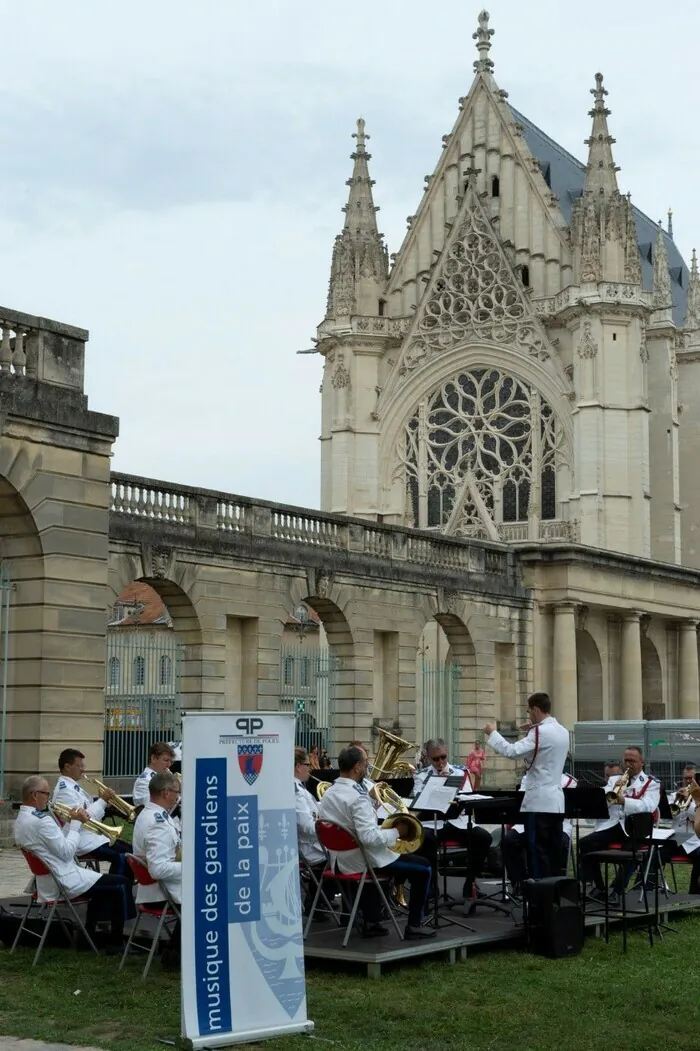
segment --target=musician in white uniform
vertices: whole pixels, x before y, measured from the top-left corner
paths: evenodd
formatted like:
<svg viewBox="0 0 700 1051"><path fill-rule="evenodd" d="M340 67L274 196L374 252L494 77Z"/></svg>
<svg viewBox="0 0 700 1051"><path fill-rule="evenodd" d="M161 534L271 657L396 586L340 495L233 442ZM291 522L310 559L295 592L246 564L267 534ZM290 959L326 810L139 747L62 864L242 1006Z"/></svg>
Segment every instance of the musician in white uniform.
<svg viewBox="0 0 700 1051"><path fill-rule="evenodd" d="M514 894L518 895L522 894L522 886L527 877L527 837L524 825L520 824L513 826L506 831L502 846L502 856L507 876L511 883ZM561 860L558 874L565 875L567 870L572 830L572 822L565 817L562 829ZM564 773L561 778L561 785L562 789L577 787L577 780L571 775ZM527 786L527 771L523 776L518 789L524 792Z"/></svg>
<svg viewBox="0 0 700 1051"><path fill-rule="evenodd" d="M406 938L432 938L437 932L420 927L429 889L431 872L430 864L426 859L415 854L399 856L388 848L399 840L411 838L411 826L399 819L395 828L381 830L363 782L367 769L367 755L360 747L352 746L341 751L338 757L340 775L325 793L319 805L319 819L331 822L347 830L360 842L375 870L397 876L401 882L408 882L410 889ZM373 885L367 883L363 891L363 936L373 937L390 933L380 922L380 900ZM354 849L349 851L331 854L331 866L340 873L361 873L367 868L361 849Z"/></svg>
<svg viewBox="0 0 700 1051"><path fill-rule="evenodd" d="M319 816L318 803L306 787L311 771L309 757L306 749L295 747L294 769L296 821L299 850L317 878L319 880L328 862L326 855L318 840L315 823ZM312 881L308 879L304 904L304 914L308 915L312 905L316 888ZM328 919L323 913L318 913L316 919Z"/></svg>
<svg viewBox="0 0 700 1051"><path fill-rule="evenodd" d="M439 853L438 846L444 841L456 842L467 849L466 873L462 891L464 899L470 899L475 892L477 896L481 893L474 890L477 876L481 875L492 841L491 833L472 822L470 828L458 828L448 821L443 823L442 827L432 828L428 825L423 849L433 866L433 887L437 887L438 873L437 869ZM456 775L463 777L461 792L468 793L472 791L471 781L465 769L450 763L445 741L439 737L425 742L424 751L428 765L416 773L414 779L414 797L417 797L430 779L438 777L445 778Z"/></svg>
<svg viewBox="0 0 700 1051"><path fill-rule="evenodd" d="M21 805L14 829L14 839L18 846L30 851L53 871L70 898L83 896L88 898L86 929L95 942L95 925L102 920L110 921L110 936L104 949L109 953L121 949L124 919L136 916L130 884L125 877L111 874L102 875L77 863L75 855L79 845L82 824L90 816L83 807L72 807L70 822L61 827L47 808L50 794L48 782L40 775L32 775L24 781L21 791ZM59 891L52 875L36 876L36 888L39 901L53 900Z"/></svg>
<svg viewBox="0 0 700 1051"><path fill-rule="evenodd" d="M696 784L697 767L693 764L687 764L683 771L683 786L669 797L669 802L682 802L690 797L690 804L674 816L672 821L673 837L660 845L660 857L663 864L668 863L672 857L685 854L692 863L689 888L689 894L700 894L700 839L695 831L696 802L691 793L691 787Z"/></svg>
<svg viewBox="0 0 700 1051"><path fill-rule="evenodd" d="M528 840L530 878L539 879L555 875L559 872L564 808L564 799L561 780L569 749L569 733L551 714L551 701L546 693L533 693L528 700L527 736L511 744L499 733L495 722L487 723L483 730L488 736L487 743L498 753L512 759L528 758L527 782L521 807Z"/></svg>
<svg viewBox="0 0 700 1051"><path fill-rule="evenodd" d="M109 804L116 794L108 789L103 798L94 799L86 793L79 782L85 773L85 755L76 748L67 748L62 751L58 758L59 778L52 794L52 803L64 804L72 808L78 807L84 809L92 819L102 821ZM77 854L79 858L89 854L110 864L110 873L125 876L130 883L132 882L131 872L125 862L125 855L131 851L131 846L119 838L111 845L108 837L81 827Z"/></svg>
<svg viewBox="0 0 700 1051"><path fill-rule="evenodd" d="M181 844L180 834L170 814L179 794L175 776L168 771L156 773L149 781L149 801L136 819L133 836L133 853L145 862L150 875L159 882L149 885L137 885L137 904L165 904L161 884L176 903L181 903L182 867L178 854ZM160 957L164 968L178 968L180 959L180 925L178 920L172 936Z"/></svg>
<svg viewBox="0 0 700 1051"><path fill-rule="evenodd" d="M661 784L643 771L644 758L640 748L631 745L625 751L623 757L623 768L630 773L628 783L618 791L617 802L608 804L608 817L597 822L594 832L582 839L580 847L582 876L585 882L594 882L597 895L603 895L605 889L600 865L587 859L591 852L605 849L615 842L626 843L625 818L631 814L644 813L653 813L658 810ZM613 892L620 894L630 874L618 871L613 886ZM605 787L606 794L617 791L621 777L612 776Z"/></svg>
<svg viewBox="0 0 700 1051"><path fill-rule="evenodd" d="M168 742L156 742L150 746L148 765L135 781L133 788L133 805L137 807L144 806L150 801L149 782L156 773L168 771L175 759L175 752Z"/></svg>

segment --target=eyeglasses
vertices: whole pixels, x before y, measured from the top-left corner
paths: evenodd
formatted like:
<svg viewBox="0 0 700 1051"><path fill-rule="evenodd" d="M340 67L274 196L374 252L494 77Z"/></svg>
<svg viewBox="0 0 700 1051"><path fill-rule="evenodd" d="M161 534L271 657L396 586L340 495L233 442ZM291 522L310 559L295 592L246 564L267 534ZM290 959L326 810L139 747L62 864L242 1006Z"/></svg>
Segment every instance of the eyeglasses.
<svg viewBox="0 0 700 1051"><path fill-rule="evenodd" d="M35 790L34 794L39 794L47 796L51 795L50 790Z"/></svg>

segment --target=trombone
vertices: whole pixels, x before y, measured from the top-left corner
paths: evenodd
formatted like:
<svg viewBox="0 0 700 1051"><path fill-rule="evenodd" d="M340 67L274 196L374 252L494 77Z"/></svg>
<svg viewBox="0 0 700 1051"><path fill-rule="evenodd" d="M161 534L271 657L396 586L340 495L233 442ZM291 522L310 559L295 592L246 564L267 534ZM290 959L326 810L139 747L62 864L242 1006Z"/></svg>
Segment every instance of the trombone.
<svg viewBox="0 0 700 1051"><path fill-rule="evenodd" d="M109 826L91 817L81 824L83 828L98 835L107 837L111 847L120 836L123 826ZM49 804L49 809L62 823L69 822L74 819L70 816L74 808L62 803L57 802Z"/></svg>
<svg viewBox="0 0 700 1051"><path fill-rule="evenodd" d="M135 820L137 808L118 795L114 794L113 798L105 800L111 806L124 816L130 824ZM103 793L110 791L108 787L100 780L96 778L92 778L85 775L83 780L90 783L96 787L98 795L101 799L105 799Z"/></svg>

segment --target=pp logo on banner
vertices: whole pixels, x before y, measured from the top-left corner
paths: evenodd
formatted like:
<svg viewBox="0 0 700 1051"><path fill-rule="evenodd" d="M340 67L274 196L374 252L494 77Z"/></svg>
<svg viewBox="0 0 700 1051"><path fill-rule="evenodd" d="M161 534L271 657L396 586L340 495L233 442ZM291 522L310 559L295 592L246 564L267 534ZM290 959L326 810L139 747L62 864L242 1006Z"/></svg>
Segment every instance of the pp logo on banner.
<svg viewBox="0 0 700 1051"><path fill-rule="evenodd" d="M263 761L263 744L247 744L237 746L239 767L244 779L250 787L254 784L261 772Z"/></svg>

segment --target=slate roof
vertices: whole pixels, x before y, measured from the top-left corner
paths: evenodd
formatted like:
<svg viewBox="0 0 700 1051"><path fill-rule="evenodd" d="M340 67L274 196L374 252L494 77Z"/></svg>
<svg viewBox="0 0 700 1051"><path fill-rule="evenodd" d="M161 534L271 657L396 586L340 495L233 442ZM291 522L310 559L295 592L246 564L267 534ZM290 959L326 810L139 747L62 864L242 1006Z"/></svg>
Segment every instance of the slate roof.
<svg viewBox="0 0 700 1051"><path fill-rule="evenodd" d="M545 178L551 189L559 197L559 206L566 222L570 224L573 202L582 193L586 166L548 136L520 112L511 107L514 117L523 127L523 135L532 154L538 158ZM686 308L687 291L690 277L688 269L670 235L664 231L668 256L674 305L673 316L676 326L682 326ZM651 290L653 283L653 248L656 240L658 224L633 205L641 256L643 283L645 289Z"/></svg>

